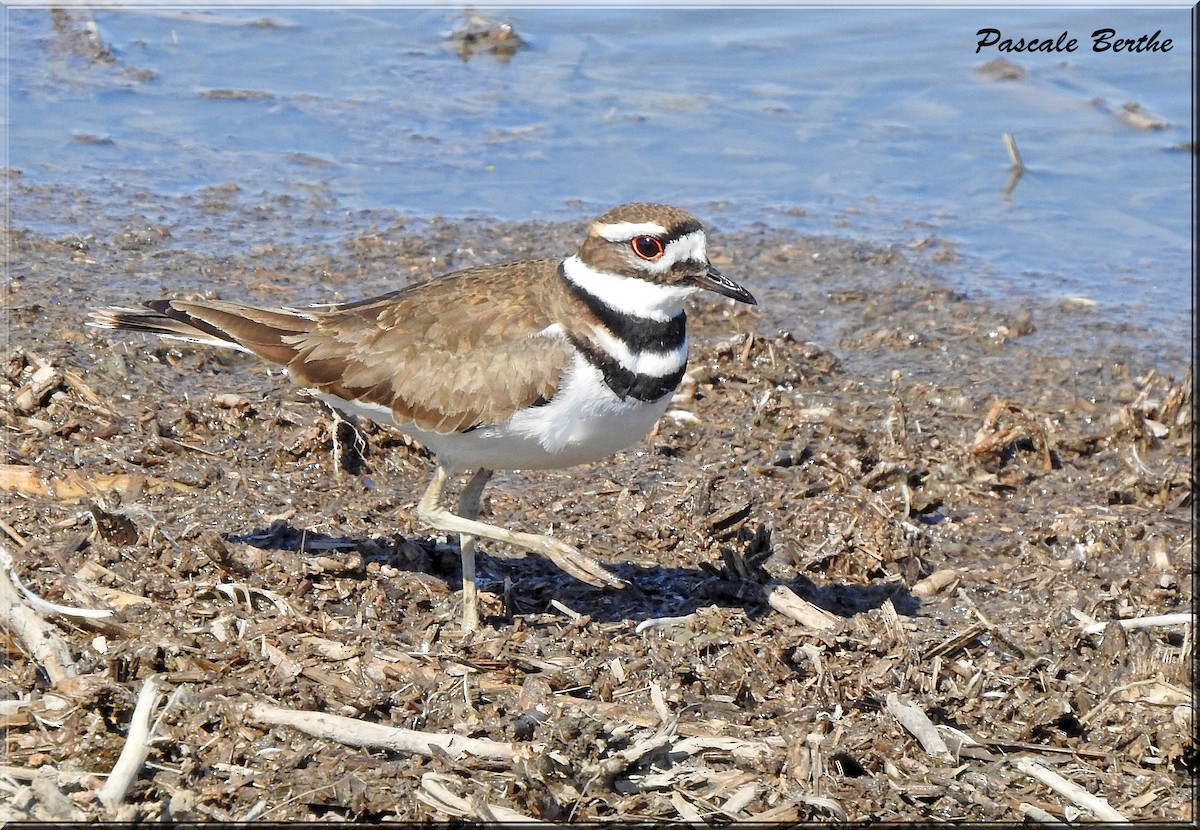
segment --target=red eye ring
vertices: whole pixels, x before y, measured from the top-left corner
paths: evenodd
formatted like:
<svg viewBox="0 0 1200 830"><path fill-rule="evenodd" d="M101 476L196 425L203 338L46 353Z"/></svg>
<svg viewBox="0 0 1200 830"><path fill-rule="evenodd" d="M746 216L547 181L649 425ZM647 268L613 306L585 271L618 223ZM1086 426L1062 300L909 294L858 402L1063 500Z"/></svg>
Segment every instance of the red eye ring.
<svg viewBox="0 0 1200 830"><path fill-rule="evenodd" d="M653 261L657 260L663 256L665 249L663 242L655 237L647 235L635 237L631 240L631 248L638 257L648 261Z"/></svg>

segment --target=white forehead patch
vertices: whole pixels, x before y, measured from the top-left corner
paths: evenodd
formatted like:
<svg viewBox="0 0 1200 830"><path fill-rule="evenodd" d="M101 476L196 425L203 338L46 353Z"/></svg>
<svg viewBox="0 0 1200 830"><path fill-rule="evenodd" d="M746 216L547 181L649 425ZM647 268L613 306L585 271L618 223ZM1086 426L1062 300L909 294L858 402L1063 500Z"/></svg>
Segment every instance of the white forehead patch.
<svg viewBox="0 0 1200 830"><path fill-rule="evenodd" d="M592 226L592 231L601 238L613 242L617 242L630 240L637 236L644 235L660 236L666 233L666 228L654 222L636 223L623 221L614 223L605 223L595 222Z"/></svg>

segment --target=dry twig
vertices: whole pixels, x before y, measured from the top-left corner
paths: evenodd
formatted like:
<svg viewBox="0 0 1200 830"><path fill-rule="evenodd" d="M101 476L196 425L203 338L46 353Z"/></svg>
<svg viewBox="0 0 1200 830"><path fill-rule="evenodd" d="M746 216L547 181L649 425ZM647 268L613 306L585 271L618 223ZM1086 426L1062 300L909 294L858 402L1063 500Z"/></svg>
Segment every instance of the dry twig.
<svg viewBox="0 0 1200 830"><path fill-rule="evenodd" d="M940 760L952 760L948 746L938 733L936 727L922 709L913 704L901 702L896 693L888 693L886 700L886 706L888 710L904 728L914 735L928 754Z"/></svg>
<svg viewBox="0 0 1200 830"><path fill-rule="evenodd" d="M768 603L773 609L798 622L816 630L834 630L840 626L839 618L800 597L784 585L776 584L767 595Z"/></svg>
<svg viewBox="0 0 1200 830"><path fill-rule="evenodd" d="M1191 612L1184 612L1162 615L1155 615L1135 618L1096 622L1085 626L1084 633L1101 633L1108 624L1115 624L1124 629L1145 628L1175 625L1193 625L1195 621L1195 615Z"/></svg>
<svg viewBox="0 0 1200 830"><path fill-rule="evenodd" d="M152 714L157 707L161 695L159 675L152 675L146 678L140 691L131 719L125 743L115 765L99 795L100 800L111 813L120 807L129 788L136 779L149 753L152 736Z"/></svg>
<svg viewBox="0 0 1200 830"><path fill-rule="evenodd" d="M326 713L288 709L257 701L246 706L246 715L262 723L288 726L310 735L357 747L377 747L435 757L434 747L444 751L452 757L468 754L483 758L510 760L519 754L513 744L446 733L431 733L384 725ZM528 751L533 754L540 750L539 745L529 744Z"/></svg>
<svg viewBox="0 0 1200 830"><path fill-rule="evenodd" d="M1023 758L1017 760L1015 765L1018 770L1046 785L1078 806L1089 811L1100 821L1126 823L1130 820L1113 808L1102 798L1091 793L1082 787L1064 778L1057 773L1035 762Z"/></svg>
<svg viewBox="0 0 1200 830"><path fill-rule="evenodd" d="M467 800L453 793L447 785L456 781L452 776L436 773L425 773L421 778L421 783L416 795L419 800L434 809L451 816L460 817L467 817L473 820L495 824L533 825L546 823L511 809L489 803L485 801Z"/></svg>
<svg viewBox="0 0 1200 830"><path fill-rule="evenodd" d="M76 500L109 490L115 490L127 497L137 497L145 488L161 486L161 480L139 474L96 474L88 475L81 471L68 471L60 475L52 475L30 465L0 464L0 491L7 491L29 496L44 497L67 501Z"/></svg>
<svg viewBox="0 0 1200 830"><path fill-rule="evenodd" d="M1016 144L1015 138L1012 133L1007 132L1002 134L1002 139L1011 162L1011 168L1015 171L1023 171L1026 169L1019 151Z"/></svg>
<svg viewBox="0 0 1200 830"><path fill-rule="evenodd" d="M42 617L22 599L22 591L11 568L12 560L7 550L0 544L0 619L4 619L15 637L23 644L33 658L42 666L54 686L78 674L70 650L56 628Z"/></svg>
<svg viewBox="0 0 1200 830"><path fill-rule="evenodd" d="M12 557L4 547L0 544L0 567L6 574L10 582L34 611L45 614L55 614L76 618L95 619L113 616L113 611L106 609L86 609L60 605L44 599L26 587L17 575Z"/></svg>
<svg viewBox="0 0 1200 830"><path fill-rule="evenodd" d="M1041 823L1056 824L1065 824L1049 813L1034 805L1026 803L1020 803L1018 807L1027 820Z"/></svg>

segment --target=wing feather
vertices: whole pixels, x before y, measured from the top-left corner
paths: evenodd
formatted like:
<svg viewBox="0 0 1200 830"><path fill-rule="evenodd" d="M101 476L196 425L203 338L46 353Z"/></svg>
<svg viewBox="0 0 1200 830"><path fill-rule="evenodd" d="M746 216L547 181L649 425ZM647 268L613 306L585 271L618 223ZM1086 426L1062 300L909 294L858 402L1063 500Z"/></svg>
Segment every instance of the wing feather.
<svg viewBox="0 0 1200 830"><path fill-rule="evenodd" d="M563 315L556 301L559 260L540 260L462 271L373 298L348 303L297 308L262 308L222 301L157 300L132 308L103 308L92 313L94 326L143 331L205 344L240 348L287 367L293 380L301 386L389 407L398 422L412 421L421 428L444 432L463 431L482 424L503 422L520 409L552 398L571 359L569 344L554 325Z"/></svg>
<svg viewBox="0 0 1200 830"><path fill-rule="evenodd" d="M563 337L547 332L558 316L549 299L556 296L557 259L464 271L369 301L330 307L314 314L315 327L288 339L295 351L287 366L296 381L345 398L357 398L390 407L397 421L412 421L421 428L442 432L462 431L483 424L503 422L520 409L552 397L572 357Z"/></svg>

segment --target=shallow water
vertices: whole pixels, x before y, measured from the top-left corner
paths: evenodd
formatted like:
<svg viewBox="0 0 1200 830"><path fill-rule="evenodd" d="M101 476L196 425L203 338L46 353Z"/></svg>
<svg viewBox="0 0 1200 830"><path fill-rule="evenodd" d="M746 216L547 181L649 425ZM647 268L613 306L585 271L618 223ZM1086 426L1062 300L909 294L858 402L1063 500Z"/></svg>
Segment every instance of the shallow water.
<svg viewBox="0 0 1200 830"><path fill-rule="evenodd" d="M530 44L506 63L484 54L464 62L444 40L463 19L459 12L426 9L220 10L212 14L130 9L94 12L99 33L117 61L91 63L69 48L46 10L7 9L10 126L8 160L29 182L67 185L101 193L192 194L206 187L234 181L244 191L325 199L332 221L357 211L392 210L416 216L488 215L501 219L575 219L624 200L651 199L681 203L721 229L756 224L911 243L935 233L968 262L951 274L963 290L983 295L1008 293L1031 305L1075 295L1095 300L1115 319L1188 346L1191 299L1191 152L1178 148L1189 139L1191 30L1188 8L1084 10L1045 9L497 10ZM1001 53L975 50L975 32L998 27L1006 36L1045 37L1067 30L1082 43L1074 54L1005 54L1028 71L1025 81L987 81L973 70ZM1089 33L1104 26L1133 37L1158 31L1175 42L1168 53L1115 54L1090 52ZM1100 96L1113 108L1134 100L1171 124L1163 130L1135 130L1091 102ZM16 203L11 223L56 233L85 231L77 217L24 216ZM1003 132L1014 133L1028 169L1009 195ZM136 199L104 197L103 210L135 215Z"/></svg>

